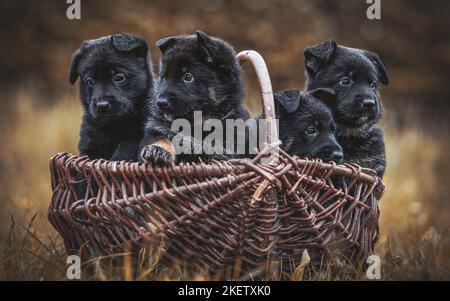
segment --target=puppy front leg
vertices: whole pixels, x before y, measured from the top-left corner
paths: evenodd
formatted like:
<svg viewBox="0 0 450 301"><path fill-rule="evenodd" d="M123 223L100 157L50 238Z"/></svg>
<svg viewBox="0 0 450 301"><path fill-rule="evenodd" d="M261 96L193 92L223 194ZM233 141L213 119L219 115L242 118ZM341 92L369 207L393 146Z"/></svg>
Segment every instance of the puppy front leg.
<svg viewBox="0 0 450 301"><path fill-rule="evenodd" d="M190 154L182 154L177 157L177 160L187 162L198 162L200 158L203 162L208 162L212 160L229 160L232 156L227 155L225 151L222 147L215 146L213 150L210 145L204 145L203 141L195 138L191 136L183 136L183 145L188 145L190 149Z"/></svg>
<svg viewBox="0 0 450 301"><path fill-rule="evenodd" d="M170 132L164 132L153 129L146 128L146 133L143 139L140 144L139 161L144 162L151 163L159 165L169 165L176 161L176 152L175 148L170 139Z"/></svg>
<svg viewBox="0 0 450 301"><path fill-rule="evenodd" d="M164 138L156 141L150 144L145 145L142 149L140 153L140 157L141 161L149 163L153 163L159 165L169 165L174 162L175 162L176 158L176 152L174 147L172 143L168 138Z"/></svg>
<svg viewBox="0 0 450 301"><path fill-rule="evenodd" d="M102 131L98 129L90 123L85 120L83 120L80 131L80 139L78 145L80 155L87 155L91 159L110 159L113 153L115 147L115 143L106 132Z"/></svg>
<svg viewBox="0 0 450 301"><path fill-rule="evenodd" d="M129 138L129 139L122 141L118 146L113 154L111 158L112 161L123 161L121 160L130 161L137 161L138 157L139 145L139 139L135 138Z"/></svg>
<svg viewBox="0 0 450 301"><path fill-rule="evenodd" d="M139 152L139 158L140 162L145 162L160 165L169 165L176 161L176 153L174 145L172 143L171 138L173 135L170 128L170 124L167 120L152 116L147 121L144 130L144 137L140 143Z"/></svg>

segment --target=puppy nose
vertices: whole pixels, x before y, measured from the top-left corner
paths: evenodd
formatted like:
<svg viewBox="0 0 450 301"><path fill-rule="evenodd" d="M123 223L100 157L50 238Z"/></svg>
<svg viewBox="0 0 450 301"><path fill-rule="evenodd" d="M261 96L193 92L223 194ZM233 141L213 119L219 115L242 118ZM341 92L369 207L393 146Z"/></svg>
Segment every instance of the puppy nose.
<svg viewBox="0 0 450 301"><path fill-rule="evenodd" d="M98 111L103 112L107 111L111 108L111 104L107 101L101 101L96 104L96 107Z"/></svg>
<svg viewBox="0 0 450 301"><path fill-rule="evenodd" d="M342 151L338 150L336 150L332 152L330 156L331 157L330 159L335 162L339 164L340 163L341 163L343 159L343 155Z"/></svg>
<svg viewBox="0 0 450 301"><path fill-rule="evenodd" d="M169 101L168 97L158 97L156 104L161 108L165 108L169 106Z"/></svg>
<svg viewBox="0 0 450 301"><path fill-rule="evenodd" d="M331 144L324 147L321 152L322 154L322 159L325 161L333 161L339 164L342 163L343 159L343 153L342 149L339 145L335 144Z"/></svg>
<svg viewBox="0 0 450 301"><path fill-rule="evenodd" d="M361 103L364 108L369 109L373 109L375 106L375 101L374 99L366 98L367 99L363 99Z"/></svg>

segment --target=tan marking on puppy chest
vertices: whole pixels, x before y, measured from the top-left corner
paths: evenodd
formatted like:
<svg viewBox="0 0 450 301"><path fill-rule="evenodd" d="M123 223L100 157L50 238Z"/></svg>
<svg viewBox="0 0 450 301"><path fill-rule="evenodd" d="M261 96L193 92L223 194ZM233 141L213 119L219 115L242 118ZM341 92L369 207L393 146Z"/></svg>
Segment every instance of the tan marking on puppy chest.
<svg viewBox="0 0 450 301"><path fill-rule="evenodd" d="M176 158L176 151L174 146L170 140L168 139L161 139L152 144L153 145L161 148L170 153L173 159L174 162Z"/></svg>
<svg viewBox="0 0 450 301"><path fill-rule="evenodd" d="M217 104L218 103L220 103L220 100L217 99L216 92L214 88L215 87L209 87L208 89L208 93L210 98L213 102Z"/></svg>

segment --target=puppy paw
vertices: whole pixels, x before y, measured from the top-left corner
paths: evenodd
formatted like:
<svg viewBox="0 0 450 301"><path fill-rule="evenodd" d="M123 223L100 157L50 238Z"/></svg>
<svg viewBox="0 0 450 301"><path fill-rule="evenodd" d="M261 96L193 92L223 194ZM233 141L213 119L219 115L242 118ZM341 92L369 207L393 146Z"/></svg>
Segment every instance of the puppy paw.
<svg viewBox="0 0 450 301"><path fill-rule="evenodd" d="M145 146L142 150L140 156L142 161L148 163L152 163L158 165L169 165L175 162L175 153L172 143L162 140L153 144Z"/></svg>

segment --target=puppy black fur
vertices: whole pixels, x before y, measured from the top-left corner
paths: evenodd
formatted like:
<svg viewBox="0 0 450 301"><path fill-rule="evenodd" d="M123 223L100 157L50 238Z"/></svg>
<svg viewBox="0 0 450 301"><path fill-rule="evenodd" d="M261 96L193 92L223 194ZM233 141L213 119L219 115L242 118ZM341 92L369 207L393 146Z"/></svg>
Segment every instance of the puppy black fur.
<svg viewBox="0 0 450 301"><path fill-rule="evenodd" d="M279 133L283 150L292 155L296 155L303 158L319 158L326 162L331 161L339 163L343 160L343 152L335 137L336 125L329 108L319 100L314 97L313 93L308 93L292 90L275 93L274 97L277 115L279 122Z"/></svg>
<svg viewBox="0 0 450 301"><path fill-rule="evenodd" d="M173 151L167 150L167 146L175 135L171 130L171 124L174 119L182 118L188 120L192 125L199 120L193 120L193 111L202 111L203 120L212 118L222 120L224 125L224 119L248 119L249 115L242 105L244 95L243 88L244 87L241 69L234 50L229 44L217 38L211 37L198 30L195 35L173 36L159 40L156 45L162 52L160 63L160 79L155 100L150 105L150 115L145 126L145 137L141 144L141 157L143 161L159 164L170 164L175 158ZM195 159L191 156L182 154L176 157L176 161L190 161ZM166 141L161 144L157 141Z"/></svg>
<svg viewBox="0 0 450 301"><path fill-rule="evenodd" d="M323 89L324 93L324 100L332 110L338 127L337 139L344 152L344 163L356 163L363 167L371 168L382 178L386 167L386 158L383 131L377 124L382 116L383 110L377 84L381 83L387 85L389 81L387 71L378 55L364 50L345 47L337 44L332 39L321 44L308 47L304 50L304 55L307 79L307 90Z"/></svg>
<svg viewBox="0 0 450 301"><path fill-rule="evenodd" d="M73 53L70 74L70 83L74 84L80 76L80 95L84 113L80 130L79 150L81 155L87 155L92 159L102 158L104 159L137 161L138 147L143 135L143 128L146 117L145 109L154 95L153 73L149 57L148 45L143 39L125 34L117 34L83 42L81 48Z"/></svg>

